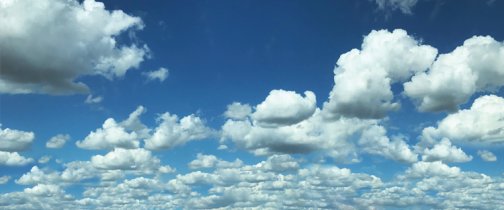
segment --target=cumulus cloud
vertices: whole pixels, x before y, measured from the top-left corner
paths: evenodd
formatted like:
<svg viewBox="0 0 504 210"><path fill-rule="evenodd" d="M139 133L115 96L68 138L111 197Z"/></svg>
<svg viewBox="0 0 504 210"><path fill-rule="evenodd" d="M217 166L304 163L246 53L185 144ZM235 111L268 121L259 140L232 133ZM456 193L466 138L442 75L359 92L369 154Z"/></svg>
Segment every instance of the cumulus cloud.
<svg viewBox="0 0 504 210"><path fill-rule="evenodd" d="M0 151L20 151L25 150L30 146L33 141L36 135L32 132L30 132L18 130L8 128L2 129L0 123Z"/></svg>
<svg viewBox="0 0 504 210"><path fill-rule="evenodd" d="M158 118L159 125L155 128L154 132L150 138L145 139L145 148L154 150L161 149L167 149L172 148L176 146L182 145L190 141L197 140L201 140L209 137L213 134L213 130L207 127L202 119L194 115L189 115L184 117L179 120L178 116L166 112Z"/></svg>
<svg viewBox="0 0 504 210"><path fill-rule="evenodd" d="M244 119L252 113L252 109L250 105L246 104L242 104L238 102L234 102L231 104L227 105L227 109L225 113L224 114L225 117L232 119L238 120L242 120Z"/></svg>
<svg viewBox="0 0 504 210"><path fill-rule="evenodd" d="M2 176L0 178L0 185L5 184L11 179L11 177L6 175Z"/></svg>
<svg viewBox="0 0 504 210"><path fill-rule="evenodd" d="M392 11L396 10L400 10L402 13L407 14L412 14L412 8L417 4L418 0L373 0L378 6L379 9L384 10L392 10Z"/></svg>
<svg viewBox="0 0 504 210"><path fill-rule="evenodd" d="M417 161L417 157L418 155L413 152L405 141L397 137L391 140L387 137L385 128L382 126L374 125L363 131L358 143L363 151L371 154L380 155L386 158L402 162L412 163Z"/></svg>
<svg viewBox="0 0 504 210"><path fill-rule="evenodd" d="M418 105L419 111L456 111L460 105L465 103L475 93L479 92L494 91L504 85L504 43L498 42L490 36L475 36L466 40L463 45L458 47L453 51L449 53L439 55L428 72L419 72L408 82L404 84L405 94L414 100Z"/></svg>
<svg viewBox="0 0 504 210"><path fill-rule="evenodd" d="M265 126L279 126L296 124L310 117L315 112L316 106L316 97L314 93L310 91L305 91L305 98L293 91L286 91L281 89L279 90L272 90L263 102L259 104L255 107L255 112L251 115L254 120L256 120L258 125Z"/></svg>
<svg viewBox="0 0 504 210"><path fill-rule="evenodd" d="M57 135L50 138L52 139L48 139L50 140L46 142L46 147L49 148L57 149L58 148L62 148L65 144L70 138L70 135L66 134L59 134Z"/></svg>
<svg viewBox="0 0 504 210"><path fill-rule="evenodd" d="M423 130L422 137L422 141L430 143L435 141L444 137L448 138L454 142L468 143L478 145L482 144L486 145L490 144L501 143L504 141L504 111L502 108L504 105L504 98L493 95L488 95L477 98L469 109L465 109L449 115L439 122L437 128L433 127L428 127Z"/></svg>
<svg viewBox="0 0 504 210"><path fill-rule="evenodd" d="M43 164L48 163L51 159L53 157L46 155L44 156L43 156L38 159L38 163Z"/></svg>
<svg viewBox="0 0 504 210"><path fill-rule="evenodd" d="M157 70L148 72L146 72L142 75L146 76L149 81L158 80L161 82L162 82L169 76L169 72L167 68L162 67Z"/></svg>
<svg viewBox="0 0 504 210"><path fill-rule="evenodd" d="M221 168L233 168L240 167L243 163L241 160L237 159L235 161L231 162L222 160L213 155L206 155L199 153L197 155L197 159L194 160L189 163L188 166L191 169L212 168L216 167Z"/></svg>
<svg viewBox="0 0 504 210"><path fill-rule="evenodd" d="M16 152L8 152L0 151L0 165L13 166L21 166L26 165L33 162L34 160L31 158L27 158L23 156Z"/></svg>
<svg viewBox="0 0 504 210"><path fill-rule="evenodd" d="M124 127L120 126L113 118L109 118L104 122L103 126L95 131L90 132L88 136L82 141L77 141L76 144L79 147L85 149L111 149L116 147L129 148L139 148L139 141L136 132L127 132Z"/></svg>
<svg viewBox="0 0 504 210"><path fill-rule="evenodd" d="M391 32L385 30L373 31L365 36L360 50L354 49L340 56L334 71L335 75L334 78L335 84L330 94L329 101L324 104L324 108L330 115L337 116L355 117L364 118L383 118L387 112L399 109L400 103L394 100L394 94L391 89L392 84L408 80L413 74L427 70L434 60L437 54L437 49L427 45L421 45L420 41L409 35L403 30L397 29Z"/></svg>
<svg viewBox="0 0 504 210"><path fill-rule="evenodd" d="M485 161L489 162L493 162L497 161L497 157L491 152L487 150L478 150L477 154Z"/></svg>
<svg viewBox="0 0 504 210"><path fill-rule="evenodd" d="M93 166L99 169L112 170L138 170L146 172L155 172L159 169L160 165L160 160L152 155L151 152L142 148L134 149L129 149L117 148L104 155L96 155L91 158L91 162Z"/></svg>
<svg viewBox="0 0 504 210"><path fill-rule="evenodd" d="M120 10L108 11L103 3L92 0L86 0L81 3L74 0L43 0L35 2L24 0L15 1L4 1L0 6L2 11L0 41L0 46L2 50L0 54L1 66L0 92L14 94L29 93L67 94L88 92L88 86L76 80L80 77L86 75L102 75L110 79L124 76L129 69L137 68L148 55L149 50L146 46L128 45L120 45L116 39L127 30L138 30L144 27L141 19L127 14Z"/></svg>
<svg viewBox="0 0 504 210"><path fill-rule="evenodd" d="M435 145L431 148L425 148L423 152L422 159L423 161L427 161L429 162L433 161L437 161L439 160L445 162L467 162L472 160L472 156L467 155L461 148L457 148L456 146L452 145L450 140L446 138L444 138L439 143Z"/></svg>

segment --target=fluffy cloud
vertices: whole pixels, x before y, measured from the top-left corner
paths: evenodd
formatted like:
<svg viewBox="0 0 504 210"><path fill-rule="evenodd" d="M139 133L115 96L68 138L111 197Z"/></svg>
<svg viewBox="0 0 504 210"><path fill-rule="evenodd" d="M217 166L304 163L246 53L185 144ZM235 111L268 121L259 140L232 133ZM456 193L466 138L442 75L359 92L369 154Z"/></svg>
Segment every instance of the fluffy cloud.
<svg viewBox="0 0 504 210"><path fill-rule="evenodd" d="M157 70L148 72L144 72L146 73L142 74L146 76L148 80L152 81L153 80L160 80L158 81L162 82L169 76L169 72L168 69L162 67Z"/></svg>
<svg viewBox="0 0 504 210"><path fill-rule="evenodd" d="M405 141L397 137L392 139L392 142L386 135L386 131L384 127L376 125L370 127L363 131L358 143L364 152L371 154L380 155L390 159L402 162L406 162L411 163L417 161L417 157L418 155L413 152Z"/></svg>
<svg viewBox="0 0 504 210"><path fill-rule="evenodd" d="M46 146L47 148L51 148L55 149L58 148L62 148L66 142L70 139L70 135L66 134L59 134L55 136L54 136L46 142Z"/></svg>
<svg viewBox="0 0 504 210"><path fill-rule="evenodd" d="M0 185L5 184L12 178L9 176L4 175L6 176L1 176L0 179Z"/></svg>
<svg viewBox="0 0 504 210"><path fill-rule="evenodd" d="M91 162L93 166L99 169L114 170L139 170L147 172L153 172L157 171L160 165L160 160L152 155L150 151L141 148L135 149L129 149L117 148L104 155L96 155L91 158Z"/></svg>
<svg viewBox="0 0 504 210"><path fill-rule="evenodd" d="M231 162L225 161L220 159L213 155L206 155L199 153L197 155L197 159L194 160L189 163L188 166L191 169L212 168L216 167L221 168L233 168L240 167L243 163L241 160L237 159L235 161Z"/></svg>
<svg viewBox="0 0 504 210"><path fill-rule="evenodd" d="M114 119L110 118L104 122L103 127L91 132L83 141L77 141L76 144L79 147L85 149L111 149L116 147L129 148L139 148L139 142L137 134L134 132L127 132L124 127L120 126Z"/></svg>
<svg viewBox="0 0 504 210"><path fill-rule="evenodd" d="M497 157L491 152L486 150L478 150L478 154L481 158L482 159L485 161L492 162L497 161Z"/></svg>
<svg viewBox="0 0 504 210"><path fill-rule="evenodd" d="M452 145L449 139L445 138L431 148L425 148L423 152L422 159L424 161L436 161L440 160L444 162L467 162L472 160L472 156L468 156L463 150Z"/></svg>
<svg viewBox="0 0 504 210"><path fill-rule="evenodd" d="M314 93L310 91L305 91L305 97L302 96L292 91L278 90L272 90L263 102L256 106L256 111L251 115L253 119L257 121L258 125L267 126L278 126L295 124L309 118L315 112L316 106L316 97Z"/></svg>
<svg viewBox="0 0 504 210"><path fill-rule="evenodd" d="M35 2L24 0L16 0L14 1L3 1L0 5L2 12L0 26L3 30L0 36L0 47L3 51L0 55L1 67L0 92L13 94L26 93L43 93L56 94L83 93L88 91L88 87L84 83L74 81L82 75L102 75L108 78L121 77L131 68L137 68L147 55L149 51L147 46L121 45L115 39L127 30L143 29L143 24L140 18L127 15L122 10L107 11L103 3L92 0L86 0L81 3L77 1L55 0L43 0Z"/></svg>
<svg viewBox="0 0 504 210"><path fill-rule="evenodd" d="M23 156L16 152L8 152L0 151L0 165L15 166L22 166L30 163L34 161L32 158L27 158Z"/></svg>
<svg viewBox="0 0 504 210"><path fill-rule="evenodd" d="M238 102L234 102L234 103L228 105L227 108L226 112L224 114L225 117L236 120L242 120L244 119L251 114L252 110L252 108L247 104L242 104Z"/></svg>
<svg viewBox="0 0 504 210"><path fill-rule="evenodd" d="M452 52L445 54L441 54L433 64L428 72L419 72L408 82L404 84L405 94L417 102L419 111L456 111L459 105L465 103L475 92L491 91L496 90L504 84L504 44L495 40L489 36L475 36L466 40L463 45L458 47Z"/></svg>
<svg viewBox="0 0 504 210"><path fill-rule="evenodd" d="M35 135L33 132L29 132L12 129L6 128L7 129L2 129L0 123L0 151L21 151L26 149L30 146L33 141L35 137Z"/></svg>
<svg viewBox="0 0 504 210"><path fill-rule="evenodd" d="M384 10L397 10L399 9L402 13L407 14L412 14L412 8L417 4L418 0L372 0L377 4L379 9Z"/></svg>
<svg viewBox="0 0 504 210"><path fill-rule="evenodd" d="M485 144L502 143L504 140L504 121L502 120L504 117L504 111L502 108L504 105L504 98L493 95L488 95L477 98L469 109L465 109L449 115L438 123L437 128L433 127L428 127L423 130L422 141L427 142L433 142L444 137L448 138L454 142L460 142L474 144Z"/></svg>
<svg viewBox="0 0 504 210"><path fill-rule="evenodd" d="M172 115L168 112L161 115L158 119L160 123L150 138L145 139L145 148L154 150L159 149L166 149L185 144L187 142L194 140L199 140L204 139L209 137L213 134L213 130L205 126L204 121L200 118L194 115L185 116L179 120L178 115Z"/></svg>
<svg viewBox="0 0 504 210"><path fill-rule="evenodd" d="M334 79L335 84L330 94L329 101L324 104L324 109L327 109L328 113L335 116L359 117L360 118L383 118L388 111L397 110L400 106L399 102L394 101L394 94L391 89L392 84L405 81L414 74L425 71L433 62L437 54L437 50L431 46L425 45L421 45L419 41L409 35L403 30L397 29L391 32L384 30L374 31L365 36L360 50L354 49L340 56L337 62L337 66L334 71L335 75Z"/></svg>

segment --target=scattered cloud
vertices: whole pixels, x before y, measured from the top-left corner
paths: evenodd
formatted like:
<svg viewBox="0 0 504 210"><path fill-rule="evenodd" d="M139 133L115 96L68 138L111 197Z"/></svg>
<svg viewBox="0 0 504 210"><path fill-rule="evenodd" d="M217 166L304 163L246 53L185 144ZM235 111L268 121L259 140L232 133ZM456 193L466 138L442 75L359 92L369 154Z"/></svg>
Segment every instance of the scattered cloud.
<svg viewBox="0 0 504 210"><path fill-rule="evenodd" d="M10 182L8 181L12 178L10 176L4 175L5 176L1 176L0 179L0 185L5 184L8 182Z"/></svg>
<svg viewBox="0 0 504 210"><path fill-rule="evenodd" d="M497 161L497 157L491 152L487 150L478 150L477 154L481 157L482 160L489 162L493 162Z"/></svg>
<svg viewBox="0 0 504 210"><path fill-rule="evenodd" d="M101 96L92 97L94 96L92 95L88 95L85 100L84 102L87 104L97 104L103 101L103 97Z"/></svg>
<svg viewBox="0 0 504 210"><path fill-rule="evenodd" d="M163 82L169 75L169 70L163 67L162 67L157 70L154 71L144 72L143 75L146 76L149 81L158 80L161 82Z"/></svg>
<svg viewBox="0 0 504 210"><path fill-rule="evenodd" d="M384 10L389 10L391 11L400 10L402 13L411 15L413 7L417 4L418 0L371 0L373 1L377 4L379 9Z"/></svg>
<svg viewBox="0 0 504 210"><path fill-rule="evenodd" d="M22 156L17 152L8 152L0 151L0 165L13 166L23 166L33 162L34 160L31 158L27 158L23 156Z"/></svg>
<svg viewBox="0 0 504 210"><path fill-rule="evenodd" d="M454 162L467 162L472 160L472 156L467 155L461 148L457 148L456 146L452 145L449 139L445 138L431 148L425 148L423 152L422 159L424 161L429 161L429 162L433 161Z"/></svg>
<svg viewBox="0 0 504 210"><path fill-rule="evenodd" d="M234 102L231 104L227 105L227 109L225 113L224 114L225 117L236 120L242 120L244 119L252 113L252 109L250 105L246 104L242 104L238 102Z"/></svg>
<svg viewBox="0 0 504 210"><path fill-rule="evenodd" d="M48 139L50 140L46 142L46 147L49 148L55 149L62 148L65 144L70 138L70 135L66 134L59 134L57 135L50 138L52 139Z"/></svg>
<svg viewBox="0 0 504 210"><path fill-rule="evenodd" d="M2 129L0 123L0 151L21 151L25 150L30 147L36 135L32 132L17 130L8 128Z"/></svg>

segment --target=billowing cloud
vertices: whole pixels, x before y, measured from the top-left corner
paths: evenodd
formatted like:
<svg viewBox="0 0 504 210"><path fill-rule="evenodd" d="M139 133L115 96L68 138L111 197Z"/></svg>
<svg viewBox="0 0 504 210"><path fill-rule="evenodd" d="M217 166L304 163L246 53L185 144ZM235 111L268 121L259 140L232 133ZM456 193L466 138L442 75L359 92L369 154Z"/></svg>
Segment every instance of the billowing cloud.
<svg viewBox="0 0 504 210"><path fill-rule="evenodd" d="M79 147L85 149L111 149L116 147L127 148L139 148L139 142L137 134L134 132L127 132L124 127L120 126L113 118L109 118L104 122L103 126L95 131L90 132L88 136L82 141L77 141L76 144Z"/></svg>
<svg viewBox="0 0 504 210"><path fill-rule="evenodd" d="M169 72L167 68L162 67L157 70L146 72L142 75L146 76L149 81L156 80L160 80L158 81L162 82L169 76Z"/></svg>
<svg viewBox="0 0 504 210"><path fill-rule="evenodd" d="M13 166L21 166L26 165L33 162L34 160L31 158L27 158L23 156L16 152L8 152L0 151L0 165Z"/></svg>
<svg viewBox="0 0 504 210"><path fill-rule="evenodd" d="M456 146L452 145L449 139L445 138L431 148L425 148L423 152L422 159L424 161L437 161L439 160L445 162L467 162L472 160L472 156L467 155L461 148L457 148Z"/></svg>
<svg viewBox="0 0 504 210"><path fill-rule="evenodd" d="M191 169L212 168L216 167L221 168L233 168L240 167L243 163L241 160L237 159L235 161L231 162L222 160L213 155L206 155L199 153L197 155L197 159L194 160L189 163L188 166Z"/></svg>
<svg viewBox="0 0 504 210"><path fill-rule="evenodd" d="M483 144L485 145L504 142L504 110L501 108L504 107L504 98L493 95L488 95L477 98L469 109L465 109L449 115L439 122L437 128L433 127L428 127L423 130L422 141L431 143L444 137L448 138L453 142L458 142L474 144L478 145Z"/></svg>
<svg viewBox="0 0 504 210"><path fill-rule="evenodd" d="M497 157L491 152L487 150L478 150L477 154L485 161L489 162L493 162L497 161Z"/></svg>
<svg viewBox="0 0 504 210"><path fill-rule="evenodd" d="M142 148L134 149L129 149L117 148L104 155L96 155L91 158L91 162L93 166L99 169L112 170L138 170L143 172L150 173L157 172L160 167L160 160L152 155L151 152Z"/></svg>
<svg viewBox="0 0 504 210"><path fill-rule="evenodd" d="M440 55L429 70L428 72L419 72L408 82L404 84L405 94L417 102L419 111L456 111L460 105L466 102L475 93L480 92L493 91L504 85L504 44L495 40L489 36L475 36L466 40L463 45L458 47L453 51L449 53Z"/></svg>
<svg viewBox="0 0 504 210"><path fill-rule="evenodd" d="M390 32L386 30L373 31L365 36L360 50L354 49L340 56L334 71L335 75L334 78L335 84L330 94L329 101L324 104L324 108L330 115L351 117L368 118L383 118L387 112L399 109L400 103L394 100L394 94L391 89L392 84L408 80L413 74L427 70L434 60L437 54L437 49L427 45L423 45L413 37L408 35L406 31L399 29Z"/></svg>
<svg viewBox="0 0 504 210"><path fill-rule="evenodd" d="M279 90L272 90L263 102L256 106L255 111L251 116L256 121L258 125L265 126L275 126L290 125L298 123L310 117L315 112L316 106L316 97L314 93L310 91L305 91L305 97L302 96L292 91L286 91L281 89Z"/></svg>
<svg viewBox="0 0 504 210"><path fill-rule="evenodd" d="M233 103L228 105L227 108L226 112L224 114L225 117L232 119L238 120L242 120L244 119L252 113L252 109L250 105L246 104L242 104L238 102L233 102Z"/></svg>
<svg viewBox="0 0 504 210"><path fill-rule="evenodd" d="M146 46L138 46L134 44L129 46L118 44L117 37L127 30L136 30L144 28L141 18L131 16L120 10L107 11L103 3L92 0L86 0L81 3L74 0L42 0L35 3L28 0L16 0L12 1L3 1L0 5L2 12L0 23L2 30L0 34L0 46L2 50L0 54L1 66L0 93L18 94L23 93L39 93L58 94L81 93L88 92L88 86L75 80L84 75L102 75L110 79L124 76L129 69L138 68L140 63L147 57L149 50Z"/></svg>
<svg viewBox="0 0 504 210"><path fill-rule="evenodd" d="M65 144L70 138L70 135L66 134L59 134L57 135L50 138L52 139L48 139L50 140L46 142L46 147L49 148L57 149L58 148L62 148Z"/></svg>
<svg viewBox="0 0 504 210"><path fill-rule="evenodd" d="M199 140L207 138L213 135L213 130L205 126L204 121L200 118L194 115L189 115L184 117L179 120L178 116L166 112L159 117L158 120L161 123L155 128L154 132L150 138L145 139L145 148L154 150L161 149L168 149L177 146L182 145L190 141L195 140Z"/></svg>
<svg viewBox="0 0 504 210"><path fill-rule="evenodd" d="M8 128L2 129L0 123L0 151L21 151L26 149L30 146L33 141L36 135L32 132L30 132L18 130Z"/></svg>
<svg viewBox="0 0 504 210"><path fill-rule="evenodd" d="M418 0L371 0L377 3L379 9L384 10L392 10L392 11L396 10L400 10L402 13L407 14L412 14L412 8L417 4Z"/></svg>
<svg viewBox="0 0 504 210"><path fill-rule="evenodd" d="M408 144L403 140L398 137L396 137L391 140L387 137L385 128L383 126L373 125L362 132L361 138L360 138L358 143L361 149L365 152L371 154L380 155L386 158L402 162L412 163L417 161L417 157L418 155L413 152Z"/></svg>

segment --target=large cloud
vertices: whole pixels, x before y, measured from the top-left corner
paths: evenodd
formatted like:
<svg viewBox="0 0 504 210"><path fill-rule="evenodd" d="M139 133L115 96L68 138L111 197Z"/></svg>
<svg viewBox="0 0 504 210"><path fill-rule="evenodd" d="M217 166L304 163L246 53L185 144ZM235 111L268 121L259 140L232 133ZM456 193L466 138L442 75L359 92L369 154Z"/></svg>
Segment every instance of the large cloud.
<svg viewBox="0 0 504 210"><path fill-rule="evenodd" d="M26 149L30 146L33 141L36 135L32 132L22 131L8 128L2 129L0 123L0 151L21 151Z"/></svg>
<svg viewBox="0 0 504 210"><path fill-rule="evenodd" d="M440 55L434 63L428 72L419 72L408 82L404 84L405 94L417 102L419 111L456 111L459 105L465 103L475 92L490 91L496 90L504 84L504 43L498 42L489 36L475 36L466 40L462 46L458 47L453 51L449 53Z"/></svg>
<svg viewBox="0 0 504 210"><path fill-rule="evenodd" d="M422 139L422 143L427 144L431 144L444 137L448 138L452 141L480 145L487 145L496 143L500 144L504 142L504 98L493 95L488 95L477 98L469 109L460 110L459 112L451 114L439 122L437 128L433 127L428 127L423 130Z"/></svg>
<svg viewBox="0 0 504 210"><path fill-rule="evenodd" d="M335 75L334 79L335 84L330 94L329 101L324 104L324 109L327 109L331 115L364 118L383 118L388 111L397 110L400 106L399 102L394 101L394 94L391 89L392 84L405 81L411 76L416 73L425 71L431 65L437 54L437 50L431 46L423 45L405 31L400 29L390 32L386 30L373 31L367 35L364 39L360 50L354 49L340 56L337 62L337 66L334 71Z"/></svg>
<svg viewBox="0 0 504 210"><path fill-rule="evenodd" d="M140 18L127 15L122 10L109 11L105 9L104 4L93 0L86 0L81 3L73 0L42 0L34 2L27 0L15 0L11 1L2 1L0 8L2 12L0 16L0 69L0 93L42 93L57 94L80 93L87 92L88 88L85 84L75 81L82 75L102 75L108 78L121 77L131 68L137 68L147 55L149 50L146 46L139 46L133 45L127 46L118 44L115 38L128 29L141 29L143 24Z"/></svg>

